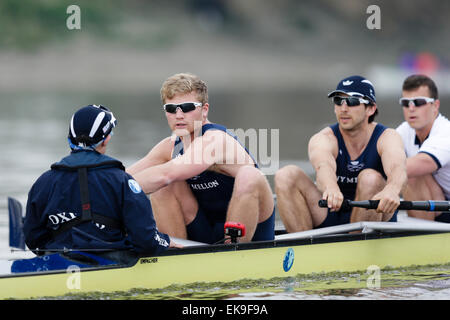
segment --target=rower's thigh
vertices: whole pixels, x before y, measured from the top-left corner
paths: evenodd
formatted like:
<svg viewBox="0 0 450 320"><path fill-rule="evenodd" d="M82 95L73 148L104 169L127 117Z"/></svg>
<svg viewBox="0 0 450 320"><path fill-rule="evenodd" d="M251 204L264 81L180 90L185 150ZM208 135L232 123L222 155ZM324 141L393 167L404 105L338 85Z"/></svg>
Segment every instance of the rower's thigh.
<svg viewBox="0 0 450 320"><path fill-rule="evenodd" d="M294 165L288 165L276 171L275 178L275 187L276 191L281 193L285 192L290 193L295 189L304 195L311 195L310 192L316 195L321 194L315 184L305 171L298 167Z"/></svg>
<svg viewBox="0 0 450 320"><path fill-rule="evenodd" d="M276 179L276 188L282 191L284 190L290 192L294 190L298 191L301 195L306 201L311 211L317 211L322 212L318 206L318 201L322 198L322 194L317 187L314 181L310 178L308 174L300 168L294 165L289 165L284 167L277 172Z"/></svg>

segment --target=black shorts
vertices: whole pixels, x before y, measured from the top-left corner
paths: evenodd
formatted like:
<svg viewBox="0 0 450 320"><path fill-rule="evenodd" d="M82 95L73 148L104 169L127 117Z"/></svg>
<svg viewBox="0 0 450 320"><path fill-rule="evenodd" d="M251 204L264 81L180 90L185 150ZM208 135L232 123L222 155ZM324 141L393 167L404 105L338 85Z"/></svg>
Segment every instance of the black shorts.
<svg viewBox="0 0 450 320"><path fill-rule="evenodd" d="M208 217L206 212L199 208L199 209L195 218L190 224L186 226L188 238L190 240L197 241L210 244L214 244L220 242L225 239L224 230L225 221L212 221ZM275 216L275 208L272 215L266 220L258 224L253 237L252 241L274 240Z"/></svg>

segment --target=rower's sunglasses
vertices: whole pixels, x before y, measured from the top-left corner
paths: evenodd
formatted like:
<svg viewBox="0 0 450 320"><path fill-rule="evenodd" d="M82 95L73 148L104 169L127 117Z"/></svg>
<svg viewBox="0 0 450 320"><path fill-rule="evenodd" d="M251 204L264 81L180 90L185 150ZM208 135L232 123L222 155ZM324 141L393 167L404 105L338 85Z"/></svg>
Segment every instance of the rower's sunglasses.
<svg viewBox="0 0 450 320"><path fill-rule="evenodd" d="M201 107L203 104L199 102L185 102L187 103L177 104L171 104L169 103L164 105L163 108L166 112L174 114L176 113L178 108L180 108L183 113L186 113L192 111L196 109L196 107Z"/></svg>
<svg viewBox="0 0 450 320"><path fill-rule="evenodd" d="M427 97L415 97L413 98L401 98L399 101L400 105L404 107L409 107L409 106L411 102L413 103L415 107L420 107L427 104L428 103L432 103L436 100L435 99Z"/></svg>
<svg viewBox="0 0 450 320"><path fill-rule="evenodd" d="M345 100L347 107L359 106L361 103L368 104L370 103L370 101L365 99L354 97L348 97L334 96L333 99L334 104L339 105L337 106L342 106L342 105Z"/></svg>

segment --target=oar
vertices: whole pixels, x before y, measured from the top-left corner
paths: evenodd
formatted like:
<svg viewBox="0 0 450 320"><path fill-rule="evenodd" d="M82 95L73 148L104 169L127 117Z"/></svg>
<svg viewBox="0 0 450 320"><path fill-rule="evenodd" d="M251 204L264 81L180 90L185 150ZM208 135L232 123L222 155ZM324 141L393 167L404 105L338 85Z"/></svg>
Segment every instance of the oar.
<svg viewBox="0 0 450 320"><path fill-rule="evenodd" d="M22 206L20 202L12 197L8 197L9 224L9 236L10 234L9 243L10 247L18 248L24 250L25 250L25 238L23 232L23 225Z"/></svg>
<svg viewBox="0 0 450 320"><path fill-rule="evenodd" d="M401 210L410 210L433 211L450 211L450 201L440 201L429 200L425 201L400 201L400 206L396 209ZM353 201L346 199L343 201L342 208L345 209L349 209L353 207L357 207L369 209L377 209L379 202L379 200L373 200ZM327 201L322 199L319 202L319 207L327 207Z"/></svg>

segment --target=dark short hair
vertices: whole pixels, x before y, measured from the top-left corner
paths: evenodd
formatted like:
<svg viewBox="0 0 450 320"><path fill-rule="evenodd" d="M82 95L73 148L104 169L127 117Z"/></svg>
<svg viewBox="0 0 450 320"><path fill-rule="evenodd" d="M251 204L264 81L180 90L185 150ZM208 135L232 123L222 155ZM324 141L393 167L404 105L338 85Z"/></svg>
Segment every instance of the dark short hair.
<svg viewBox="0 0 450 320"><path fill-rule="evenodd" d="M438 99L438 90L436 86L436 85L432 79L425 75L420 74L416 74L408 77L404 80L402 88L403 91L411 91L417 89L422 86L424 86L428 87L431 98Z"/></svg>

